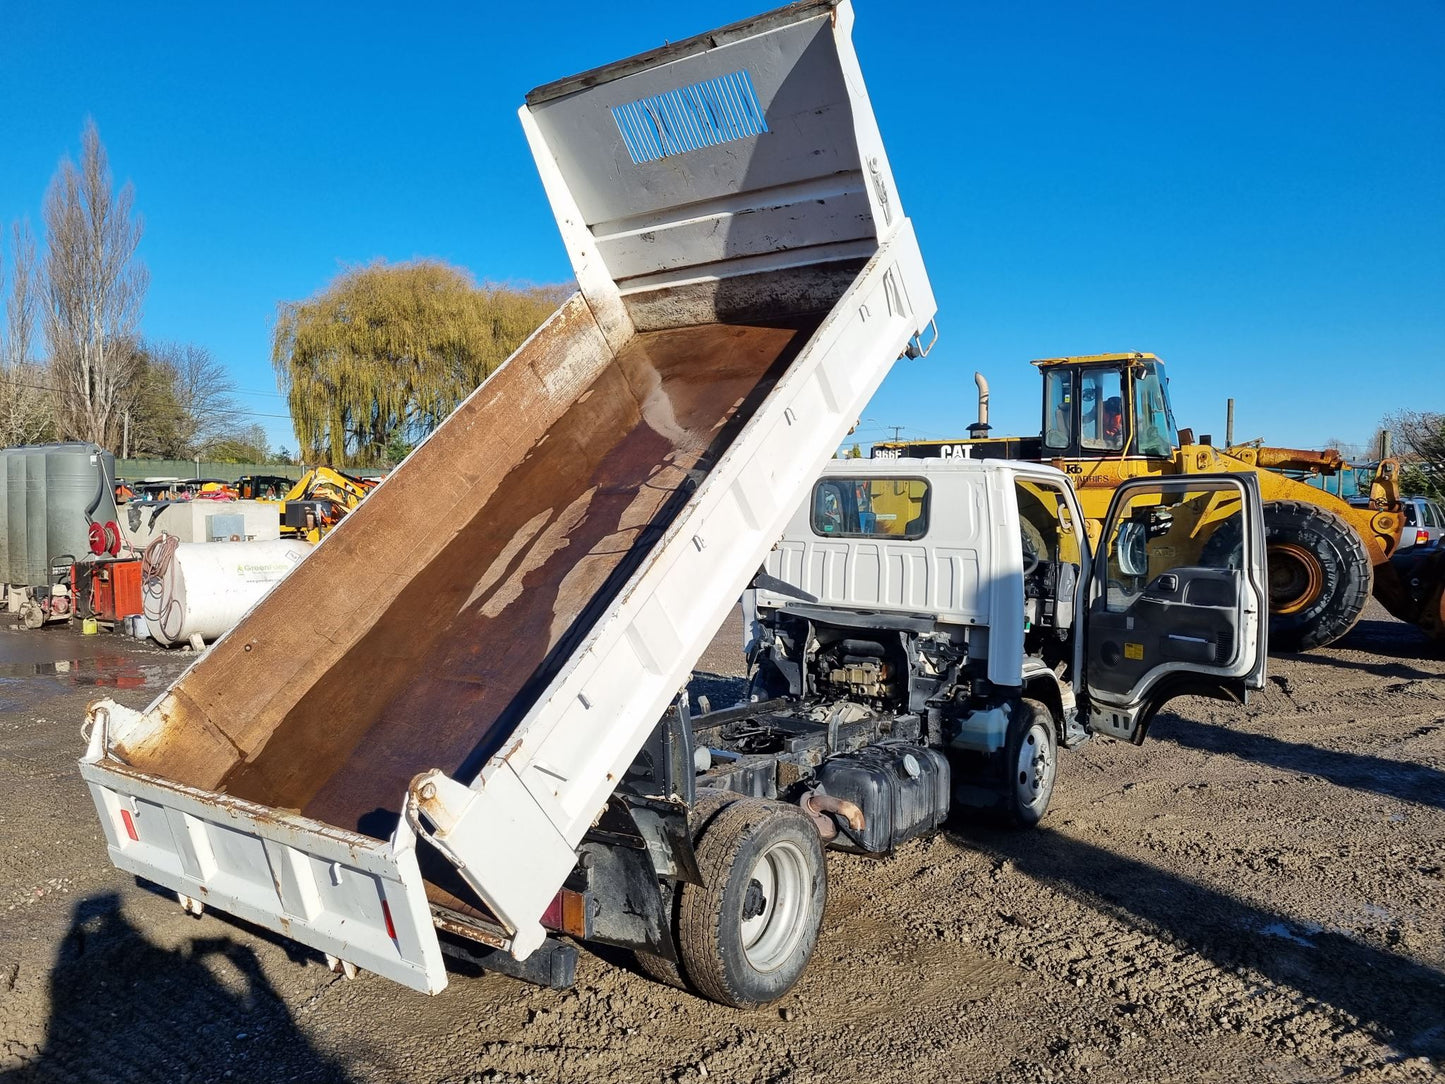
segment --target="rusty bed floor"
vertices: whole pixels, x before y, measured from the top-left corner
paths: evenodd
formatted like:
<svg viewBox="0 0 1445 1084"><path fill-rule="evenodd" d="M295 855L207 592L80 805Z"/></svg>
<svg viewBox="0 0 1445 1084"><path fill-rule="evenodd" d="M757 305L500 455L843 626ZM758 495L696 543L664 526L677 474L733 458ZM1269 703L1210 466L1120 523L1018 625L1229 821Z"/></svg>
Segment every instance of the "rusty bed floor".
<svg viewBox="0 0 1445 1084"><path fill-rule="evenodd" d="M380 838L390 835L409 780L420 771L438 767L457 778L471 778L515 726L578 641L585 635L685 501L691 483L713 463L806 341L816 321L763 326L718 324L642 333L634 337L549 427L434 559L398 591L373 624L287 708L267 737L218 776L195 783ZM147 769L177 778L163 763Z"/></svg>

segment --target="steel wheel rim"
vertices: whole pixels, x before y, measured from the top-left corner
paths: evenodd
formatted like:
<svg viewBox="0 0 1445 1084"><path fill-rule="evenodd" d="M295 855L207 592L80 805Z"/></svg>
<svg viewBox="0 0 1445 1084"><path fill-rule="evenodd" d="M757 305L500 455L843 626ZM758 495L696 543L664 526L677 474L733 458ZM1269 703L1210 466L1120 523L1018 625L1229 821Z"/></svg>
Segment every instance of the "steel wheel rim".
<svg viewBox="0 0 1445 1084"><path fill-rule="evenodd" d="M1304 547L1291 543L1271 545L1267 551L1267 568L1271 609L1278 614L1296 613L1318 598L1324 584L1324 571L1317 557Z"/></svg>
<svg viewBox="0 0 1445 1084"><path fill-rule="evenodd" d="M1030 807L1036 806L1046 795L1053 768L1053 754L1047 729L1040 723L1033 723L1020 746L1016 775L1018 791L1024 805Z"/></svg>
<svg viewBox="0 0 1445 1084"><path fill-rule="evenodd" d="M741 934L744 953L750 965L757 971L765 972L777 969L790 957L804 936L810 882L805 856L793 842L783 840L775 843L761 854L751 869L744 897L744 906L754 884L761 893L763 906L759 913L741 920Z"/></svg>

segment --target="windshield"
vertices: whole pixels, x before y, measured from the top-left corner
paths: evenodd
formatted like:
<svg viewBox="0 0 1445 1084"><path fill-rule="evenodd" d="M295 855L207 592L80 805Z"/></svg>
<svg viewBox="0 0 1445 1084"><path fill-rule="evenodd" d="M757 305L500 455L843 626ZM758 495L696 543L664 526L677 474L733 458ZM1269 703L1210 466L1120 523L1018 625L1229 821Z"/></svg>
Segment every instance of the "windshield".
<svg viewBox="0 0 1445 1084"><path fill-rule="evenodd" d="M1144 362L1136 370L1144 373L1135 380L1135 430L1137 437L1137 454L1149 456L1170 456L1178 446L1178 436L1167 395L1167 381L1158 362Z"/></svg>

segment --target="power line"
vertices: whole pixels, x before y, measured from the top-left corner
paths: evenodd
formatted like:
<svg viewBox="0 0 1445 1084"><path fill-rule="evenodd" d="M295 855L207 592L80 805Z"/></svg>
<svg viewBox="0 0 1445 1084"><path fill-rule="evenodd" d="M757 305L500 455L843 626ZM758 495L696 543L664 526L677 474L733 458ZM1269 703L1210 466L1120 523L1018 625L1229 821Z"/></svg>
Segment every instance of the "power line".
<svg viewBox="0 0 1445 1084"><path fill-rule="evenodd" d="M276 419L292 421L290 413L285 415L251 411L233 408L207 407L202 413ZM13 386L24 387L60 395L60 390L51 386L26 381L4 378L4 382L8 383ZM177 414L173 417L180 418L186 416L182 414Z"/></svg>

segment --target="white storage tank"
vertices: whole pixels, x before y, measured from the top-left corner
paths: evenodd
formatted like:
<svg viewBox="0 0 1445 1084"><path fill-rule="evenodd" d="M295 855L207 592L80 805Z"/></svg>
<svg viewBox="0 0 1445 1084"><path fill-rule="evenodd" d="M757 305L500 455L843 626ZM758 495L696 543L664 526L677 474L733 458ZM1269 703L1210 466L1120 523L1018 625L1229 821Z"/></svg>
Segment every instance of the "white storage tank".
<svg viewBox="0 0 1445 1084"><path fill-rule="evenodd" d="M224 634L311 551L310 544L294 540L185 543L165 534L147 546L142 566L144 615L152 638L165 645L189 642L196 635L209 642Z"/></svg>

